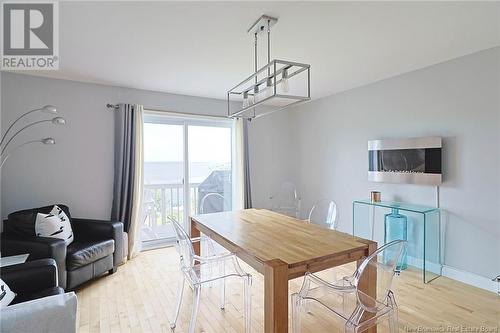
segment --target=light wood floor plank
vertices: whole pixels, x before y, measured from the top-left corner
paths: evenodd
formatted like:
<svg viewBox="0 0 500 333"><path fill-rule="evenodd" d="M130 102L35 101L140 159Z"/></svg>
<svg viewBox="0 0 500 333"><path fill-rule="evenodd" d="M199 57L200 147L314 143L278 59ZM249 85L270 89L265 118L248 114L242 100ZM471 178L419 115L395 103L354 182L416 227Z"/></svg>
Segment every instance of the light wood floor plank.
<svg viewBox="0 0 500 333"><path fill-rule="evenodd" d="M145 252L121 266L115 274L102 277L87 284L77 290L78 302L77 326L79 333L103 332L171 332L169 322L174 306L179 275L177 253L173 247ZM395 294L399 307L400 330L403 332L420 327L480 327L481 325L498 328L500 323L500 297L490 292L484 291L441 276L430 284L424 285L421 281L421 271L411 269L403 272L396 280ZM222 312L219 307L219 289L217 284L202 290L198 320L196 327L196 332L244 332L243 285L241 279L228 280L226 287L226 309ZM313 307L312 313L303 315L303 333L344 332L341 323L330 314ZM246 265L241 265L253 275L252 298L252 332L263 332L263 277ZM192 299L192 291L186 286L178 324L175 333L185 333L188 329ZM338 275L349 275L355 267L351 264L336 269ZM290 281L289 293L298 291L303 278ZM329 281L333 277L331 270L319 274ZM379 332L388 332L388 325L384 324L379 327Z"/></svg>

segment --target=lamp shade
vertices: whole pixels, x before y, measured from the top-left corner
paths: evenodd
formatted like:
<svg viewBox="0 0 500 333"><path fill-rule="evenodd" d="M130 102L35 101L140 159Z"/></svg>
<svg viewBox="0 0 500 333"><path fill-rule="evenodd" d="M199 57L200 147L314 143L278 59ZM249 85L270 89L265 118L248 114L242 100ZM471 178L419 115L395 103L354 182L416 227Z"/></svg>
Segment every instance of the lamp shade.
<svg viewBox="0 0 500 333"><path fill-rule="evenodd" d="M56 117L52 119L52 123L56 125L62 125L66 124L66 120L62 117Z"/></svg>
<svg viewBox="0 0 500 333"><path fill-rule="evenodd" d="M57 113L57 109L56 106L50 105L46 105L42 107L41 110L48 113L55 114Z"/></svg>
<svg viewBox="0 0 500 333"><path fill-rule="evenodd" d="M39 141L42 143L48 145L54 145L56 143L54 138L50 138L50 137L48 138L44 138Z"/></svg>

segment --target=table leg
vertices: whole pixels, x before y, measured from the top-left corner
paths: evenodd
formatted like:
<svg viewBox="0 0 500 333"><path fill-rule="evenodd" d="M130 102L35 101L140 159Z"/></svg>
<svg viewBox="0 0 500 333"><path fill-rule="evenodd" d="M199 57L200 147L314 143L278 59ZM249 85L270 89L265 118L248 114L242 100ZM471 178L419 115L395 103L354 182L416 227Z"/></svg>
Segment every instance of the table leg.
<svg viewBox="0 0 500 333"><path fill-rule="evenodd" d="M280 260L276 259L265 263L264 282L264 329L265 333L288 333L288 265Z"/></svg>
<svg viewBox="0 0 500 333"><path fill-rule="evenodd" d="M201 237L200 236L200 232L195 226L192 219L190 217L190 222L191 238ZM194 250L196 255L201 255L201 246L200 248L201 242L194 242L193 245Z"/></svg>
<svg viewBox="0 0 500 333"><path fill-rule="evenodd" d="M363 274L363 278L358 282L358 286L359 290L363 292L367 295L373 297L371 298L376 299L377 276L377 272L375 268L369 265L365 269ZM377 242L369 242L368 247L366 255L367 257L377 250ZM368 329L365 333L377 333L377 326L372 326L374 327ZM358 260L357 263L358 267L365 260ZM372 314L366 312L366 320Z"/></svg>

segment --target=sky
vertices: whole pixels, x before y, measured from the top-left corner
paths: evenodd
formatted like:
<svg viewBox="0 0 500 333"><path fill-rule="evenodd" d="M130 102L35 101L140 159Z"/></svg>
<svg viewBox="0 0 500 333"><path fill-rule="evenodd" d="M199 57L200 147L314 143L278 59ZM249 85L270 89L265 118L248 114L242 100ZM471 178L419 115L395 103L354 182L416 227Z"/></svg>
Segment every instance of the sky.
<svg viewBox="0 0 500 333"><path fill-rule="evenodd" d="M194 126L189 125L188 128L188 150L190 162L227 163L231 163L231 128L222 127ZM145 162L153 162L172 161L179 162L183 161L183 125L175 125L148 123L144 123L144 158Z"/></svg>

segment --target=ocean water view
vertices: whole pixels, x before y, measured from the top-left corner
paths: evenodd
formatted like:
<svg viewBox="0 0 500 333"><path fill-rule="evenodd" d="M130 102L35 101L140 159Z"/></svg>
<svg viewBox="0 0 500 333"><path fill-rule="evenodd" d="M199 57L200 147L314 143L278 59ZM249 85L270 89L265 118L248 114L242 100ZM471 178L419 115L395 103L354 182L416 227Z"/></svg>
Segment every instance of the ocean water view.
<svg viewBox="0 0 500 333"><path fill-rule="evenodd" d="M183 162L177 161L164 161L160 162L144 162L144 185L175 184L182 184L184 170L184 166ZM203 182L213 171L220 170L230 170L231 167L230 163L220 164L222 163L200 162L191 162L189 165L189 177L190 183L195 184Z"/></svg>

